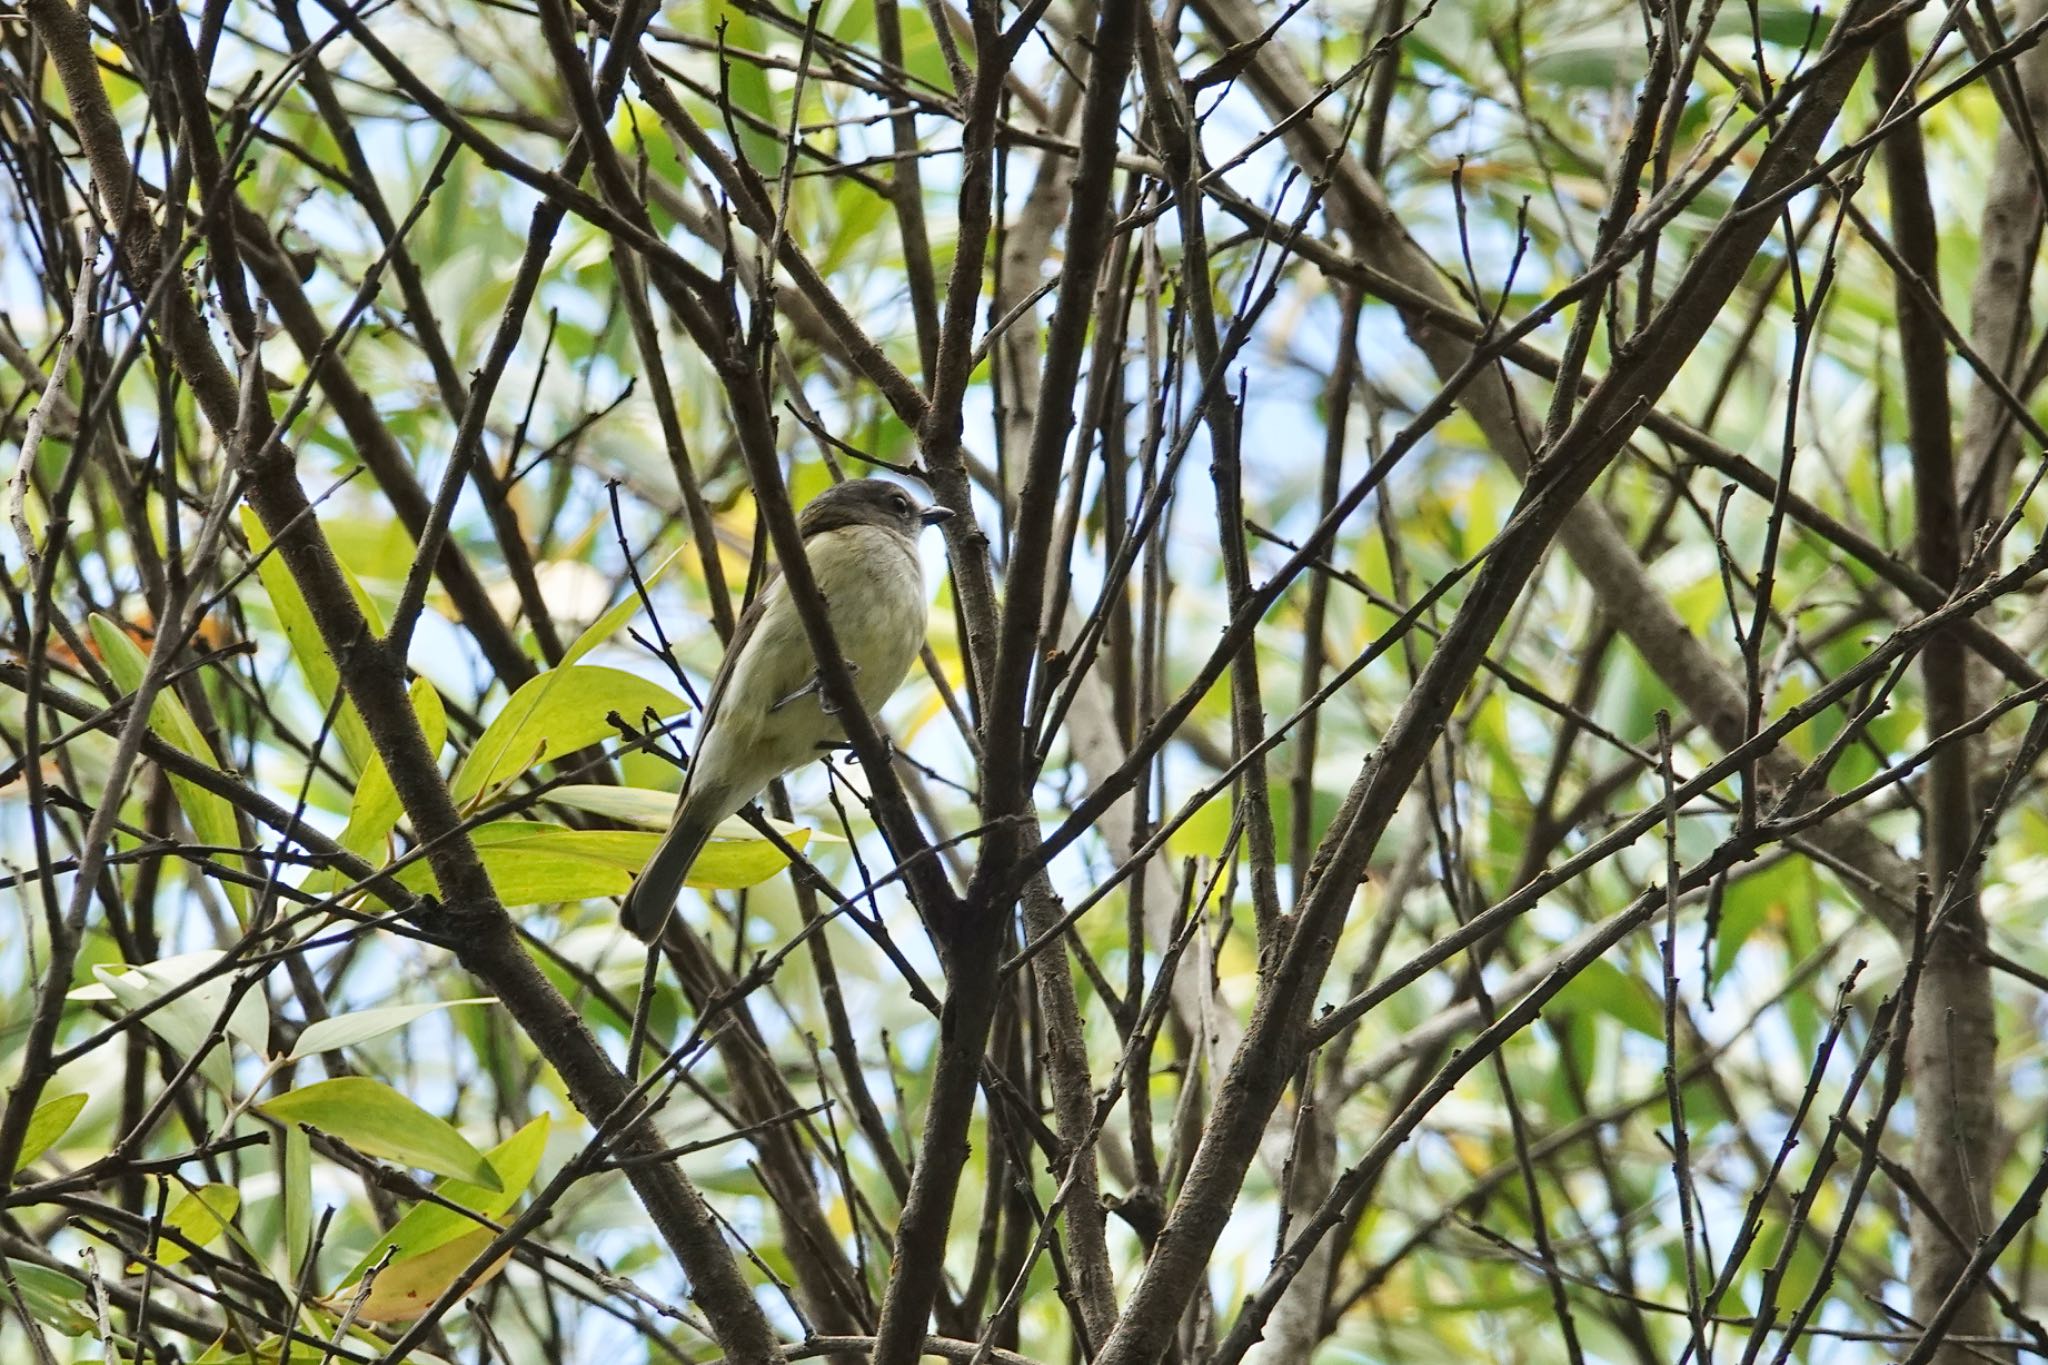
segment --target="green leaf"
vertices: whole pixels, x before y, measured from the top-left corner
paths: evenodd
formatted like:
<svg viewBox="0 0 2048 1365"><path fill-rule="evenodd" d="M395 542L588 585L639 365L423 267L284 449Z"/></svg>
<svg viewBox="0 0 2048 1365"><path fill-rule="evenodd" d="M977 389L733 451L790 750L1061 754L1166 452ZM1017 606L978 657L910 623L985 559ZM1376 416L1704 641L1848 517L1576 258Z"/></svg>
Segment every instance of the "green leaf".
<svg viewBox="0 0 2048 1365"><path fill-rule="evenodd" d="M81 1092L57 1097L40 1103L30 1116L15 1167L17 1171L25 1167L53 1145L70 1127L87 1103L88 1096Z"/></svg>
<svg viewBox="0 0 2048 1365"><path fill-rule="evenodd" d="M380 756L373 756L359 783L341 842L352 851L372 850L396 824L403 809ZM416 678L409 689L409 695L430 754L438 754L445 740L447 725L444 705L437 689L424 677Z"/></svg>
<svg viewBox="0 0 2048 1365"><path fill-rule="evenodd" d="M550 1130L551 1118L544 1112L484 1155L499 1178L500 1188L494 1190L456 1179L437 1182L435 1192L441 1197L486 1219L498 1220L535 1178ZM390 1249L393 1253L393 1265L425 1254L481 1229L477 1221L439 1203L420 1201L394 1227L375 1243L343 1280L352 1285Z"/></svg>
<svg viewBox="0 0 2048 1365"><path fill-rule="evenodd" d="M226 800L185 779L173 776L169 782L199 842L221 848L241 847L241 836L232 806ZM148 657L116 622L95 612L87 623L110 676L124 691L132 694L140 685L148 667ZM163 740L185 754L217 769L221 765L185 706L167 687L158 691L151 708L149 726ZM248 888L232 881L222 881L222 887L239 917L246 919L248 911ZM234 858L221 859L232 866Z"/></svg>
<svg viewBox="0 0 2048 1365"><path fill-rule="evenodd" d="M312 1223L312 1155L310 1141L305 1133L295 1125L286 1125L279 1159L280 1175L280 1198L284 1201L283 1216L286 1262L296 1284L303 1258L309 1254Z"/></svg>
<svg viewBox="0 0 2048 1365"><path fill-rule="evenodd" d="M323 521L322 529L338 561L351 573L362 579L402 581L416 559L417 547L414 538L397 518L351 515Z"/></svg>
<svg viewBox="0 0 2048 1365"><path fill-rule="evenodd" d="M1641 44L1595 40L1556 48L1538 55L1528 63L1527 74L1533 82L1602 91L1627 89L1642 80L1647 70L1647 56Z"/></svg>
<svg viewBox="0 0 2048 1365"><path fill-rule="evenodd" d="M341 1077L297 1089L261 1104L261 1110L287 1125L303 1123L343 1141L369 1155L391 1159L414 1167L496 1188L499 1180L488 1162L453 1126L429 1113L388 1086L366 1077Z"/></svg>
<svg viewBox="0 0 2048 1365"><path fill-rule="evenodd" d="M252 554L259 557L256 570L314 698L324 707L331 706L339 685L339 673L299 588L279 555L263 553L272 542L254 512L245 505L240 514ZM353 772L365 772L376 752L354 703L344 700L333 727ZM347 578L359 601L367 601L352 576Z"/></svg>
<svg viewBox="0 0 2048 1365"><path fill-rule="evenodd" d="M402 814L402 807L380 755L372 755L352 798L348 823L337 841L349 851L379 867L390 860L386 840ZM414 681L408 691L430 753L438 753L446 737L446 713L439 692L424 676ZM313 896L340 895L351 883L340 871L322 870L307 878L300 889Z"/></svg>
<svg viewBox="0 0 2048 1365"><path fill-rule="evenodd" d="M36 1263L9 1258L6 1262L7 1271L19 1286L30 1314L38 1321L67 1336L82 1336L95 1330L95 1320L89 1308L85 1284L59 1271Z"/></svg>
<svg viewBox="0 0 2048 1365"><path fill-rule="evenodd" d="M675 792L649 788L595 784L567 784L550 789L546 798L548 803L663 832L675 818L678 797ZM815 842L845 842L836 834L770 818L767 823L795 846L803 848L805 839ZM759 839L752 826L736 815L720 823L714 832L714 839L733 840Z"/></svg>
<svg viewBox="0 0 2048 1365"><path fill-rule="evenodd" d="M767 128L780 128L784 120L778 115L766 73L757 60L735 54L729 60L727 83L734 108L764 122ZM782 140L753 121L735 118L739 150L764 180L772 181L779 171L783 150ZM747 53L766 53L771 46L766 27L752 13L732 3L719 4L719 15L726 25L726 44Z"/></svg>
<svg viewBox="0 0 2048 1365"><path fill-rule="evenodd" d="M479 1228L428 1252L387 1266L378 1274L367 1295L361 1294L359 1286L354 1283L319 1301L329 1312L344 1313L353 1310L359 1321L375 1323L409 1322L421 1316L491 1243L495 1235L489 1228ZM475 1277L467 1292L473 1293L494 1278L515 1252L509 1248Z"/></svg>
<svg viewBox="0 0 2048 1365"><path fill-rule="evenodd" d="M1731 878L1724 891L1716 937L1713 979L1717 982L1733 966L1743 948L1772 925L1784 923L1797 906L1811 905L1820 899L1811 865L1802 859L1790 859Z"/></svg>
<svg viewBox="0 0 2048 1365"><path fill-rule="evenodd" d="M496 1003L496 997L479 997L451 1001L370 1009L332 1017L309 1024L301 1034L288 1059L294 1062L319 1053L355 1045L407 1025L421 1017L459 1005Z"/></svg>
<svg viewBox="0 0 2048 1365"><path fill-rule="evenodd" d="M561 661L561 666L574 665L591 652L614 637L641 608L641 600L637 591L628 594L593 621L566 650ZM682 553L684 546L679 546L648 572L642 575L641 583L649 589L662 578Z"/></svg>
<svg viewBox="0 0 2048 1365"><path fill-rule="evenodd" d="M1606 1014L1632 1029L1654 1039L1663 1038L1663 1020L1660 1005L1643 982L1602 959L1595 959L1577 974L1555 997L1556 1008L1563 1011L1588 1011Z"/></svg>
<svg viewBox="0 0 2048 1365"><path fill-rule="evenodd" d="M1788 5L1762 5L1755 10L1755 31L1765 42L1786 47L1818 49L1832 30L1834 18L1826 14L1816 14L1809 9ZM1746 40L1751 36L1751 15L1737 8L1721 11L1713 28L1716 35L1739 36Z"/></svg>
<svg viewBox="0 0 2048 1365"><path fill-rule="evenodd" d="M92 969L96 984L78 988L68 995L71 1000L114 1000L128 1010L138 1010L163 997L193 978L213 970L225 955L209 949L132 967L96 965ZM185 1057L195 1056L205 1045L233 987L233 975L225 972L189 990L147 1015L143 1022ZM260 986L252 986L241 995L227 1021L226 1032L260 1051L268 1046L269 1011ZM233 1092L232 1064L227 1047L221 1046L208 1050L200 1072L225 1095Z"/></svg>
<svg viewBox="0 0 2048 1365"><path fill-rule="evenodd" d="M164 1226L180 1235L194 1247L203 1248L219 1236L239 1207L240 1193L234 1186L216 1183L189 1190L170 1206L164 1217ZM159 1239L154 1260L160 1266L174 1266L189 1258L191 1251L173 1239ZM129 1264L128 1274L141 1274L145 1267L141 1261Z"/></svg>
<svg viewBox="0 0 2048 1365"><path fill-rule="evenodd" d="M633 831L577 830L542 822L508 821L483 825L472 831L473 840L503 904L508 907L569 902L623 894L651 857L660 839L656 834ZM788 866L782 851L735 819L723 823L692 868L687 884L703 890L740 890L762 883ZM413 862L395 874L410 889L429 892L438 889L428 866ZM801 851L810 831L793 830L787 840Z"/></svg>
<svg viewBox="0 0 2048 1365"><path fill-rule="evenodd" d="M229 1353L226 1334L194 1360L194 1365L277 1365L283 1358L283 1342L281 1337L272 1336L259 1343L255 1353Z"/></svg>
<svg viewBox="0 0 2048 1365"><path fill-rule="evenodd" d="M1229 834L1234 809L1232 792L1227 789L1212 797L1167 838L1167 849L1175 858L1196 857L1213 859L1221 856ZM1288 857L1289 841L1286 837L1293 819L1293 794L1276 784L1269 796L1275 828L1280 836L1279 854L1283 861ZM1341 805L1341 798L1337 793L1318 790L1314 794L1311 810L1312 829L1319 835L1334 820ZM1244 854L1246 845L1240 836L1239 853Z"/></svg>
<svg viewBox="0 0 2048 1365"><path fill-rule="evenodd" d="M615 711L631 721L651 709L657 716L668 717L685 710L685 703L670 691L635 674L597 665L564 665L532 679L518 689L489 724L455 774L452 790L457 801L464 804L520 775L543 759L555 759L615 734L606 716Z"/></svg>

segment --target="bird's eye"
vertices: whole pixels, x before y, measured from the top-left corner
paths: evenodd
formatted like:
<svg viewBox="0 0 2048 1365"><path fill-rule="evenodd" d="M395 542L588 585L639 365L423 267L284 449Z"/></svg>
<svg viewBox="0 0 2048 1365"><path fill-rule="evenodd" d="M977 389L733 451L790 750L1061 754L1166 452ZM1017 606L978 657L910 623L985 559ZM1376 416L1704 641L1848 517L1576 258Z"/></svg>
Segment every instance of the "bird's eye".
<svg viewBox="0 0 2048 1365"><path fill-rule="evenodd" d="M909 499L904 495L899 493L893 496L894 507L900 515L907 515L911 509Z"/></svg>

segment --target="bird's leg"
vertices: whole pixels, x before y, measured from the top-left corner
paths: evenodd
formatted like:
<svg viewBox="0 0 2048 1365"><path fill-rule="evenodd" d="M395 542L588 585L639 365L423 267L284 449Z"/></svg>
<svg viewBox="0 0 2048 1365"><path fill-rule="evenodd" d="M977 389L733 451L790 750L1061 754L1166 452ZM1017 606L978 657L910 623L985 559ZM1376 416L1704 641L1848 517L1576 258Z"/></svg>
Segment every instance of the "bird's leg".
<svg viewBox="0 0 2048 1365"><path fill-rule="evenodd" d="M771 714L778 712L788 705L810 695L817 694L821 711L828 715L835 714L837 709L825 695L822 686L822 674L815 672L803 686L774 702L768 709ZM850 674L858 675L859 665L849 660L846 665Z"/></svg>
<svg viewBox="0 0 2048 1365"><path fill-rule="evenodd" d="M885 732L880 734L885 759L888 763L893 764L898 751L892 736ZM853 752L850 757L850 761L856 764L860 763L860 757L857 752ZM853 748L849 743L848 748Z"/></svg>
<svg viewBox="0 0 2048 1365"><path fill-rule="evenodd" d="M845 753L851 763L859 764L860 760L859 755L850 741L842 740L820 740L815 747L823 754ZM892 763L898 751L892 736L884 732L880 737L884 748L885 755Z"/></svg>

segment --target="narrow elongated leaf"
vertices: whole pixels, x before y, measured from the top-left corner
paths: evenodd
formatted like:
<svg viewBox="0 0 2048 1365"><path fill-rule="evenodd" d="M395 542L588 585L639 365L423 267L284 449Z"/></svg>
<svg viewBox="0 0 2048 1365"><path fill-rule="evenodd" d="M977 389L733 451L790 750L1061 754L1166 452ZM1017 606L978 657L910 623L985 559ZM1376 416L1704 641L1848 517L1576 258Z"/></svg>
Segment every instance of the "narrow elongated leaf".
<svg viewBox="0 0 2048 1365"><path fill-rule="evenodd" d="M89 1308L86 1285L59 1271L33 1262L9 1258L6 1262L6 1270L19 1286L31 1316L38 1321L67 1336L82 1336L94 1330L95 1320Z"/></svg>
<svg viewBox="0 0 2048 1365"><path fill-rule="evenodd" d="M204 1248L219 1236L239 1207L241 1194L233 1186L215 1183L187 1191L171 1203L164 1216L164 1227L179 1234L194 1247ZM177 1240L166 1237L159 1240L154 1260L160 1266L174 1266L189 1258L191 1251ZM128 1274L141 1274L145 1268L141 1260L129 1264Z"/></svg>
<svg viewBox="0 0 2048 1365"><path fill-rule="evenodd" d="M613 638L643 606L637 592L631 592L606 610L582 632L564 653L561 662L562 666L574 665L596 648ZM650 570L642 575L641 583L649 588L653 587L677 560L685 547L679 546Z"/></svg>
<svg viewBox="0 0 2048 1365"><path fill-rule="evenodd" d="M225 799L185 779L173 775L169 782L199 842L224 850L241 846L241 837L232 806ZM116 622L97 612L88 619L88 626L110 676L126 692L132 693L140 686L148 665L148 657ZM183 703L168 689L160 689L152 703L149 724L158 737L187 755L218 769L219 761ZM248 908L248 888L232 881L222 881L222 888L239 917L246 919ZM240 859L216 854L223 863L232 866Z"/></svg>
<svg viewBox="0 0 2048 1365"><path fill-rule="evenodd" d="M658 831L665 830L675 817L678 796L672 792L648 788L594 784L568 784L551 789L546 796L550 803ZM809 842L844 842L838 835L793 823L769 819L769 824L799 849ZM713 839L736 841L761 839L754 827L737 814L720 823L713 832Z"/></svg>
<svg viewBox="0 0 2048 1365"><path fill-rule="evenodd" d="M286 1125L279 1159L281 1186L279 1197L284 1200L283 1217L286 1263L296 1284L305 1257L309 1254L312 1223L312 1155L310 1141L304 1132L295 1125Z"/></svg>
<svg viewBox="0 0 2048 1365"><path fill-rule="evenodd" d="M278 555L262 555L256 567L258 575L313 696L323 707L331 705L339 686L339 673L299 588ZM333 728L353 772L366 772L375 752L365 727L353 703L344 699ZM261 555L270 545L270 538L253 511L245 505L240 514L252 553ZM349 581L360 602L365 598L351 576Z"/></svg>
<svg viewBox="0 0 2048 1365"><path fill-rule="evenodd" d="M46 1100L39 1104L30 1117L15 1168L20 1170L51 1147L70 1127L85 1106L88 1096L83 1093L73 1093Z"/></svg>
<svg viewBox="0 0 2048 1365"><path fill-rule="evenodd" d="M631 720L650 710L663 718L685 710L685 703L666 688L631 673L597 665L582 664L561 666L532 679L517 690L487 726L456 774L452 790L458 802L467 802L528 770L542 759L559 757L616 734L606 716L614 711Z"/></svg>
<svg viewBox="0 0 2048 1365"><path fill-rule="evenodd" d="M459 1005L496 1003L496 997L479 997L460 1000L370 1009L332 1017L309 1024L302 1033L288 1060L295 1061L323 1052L355 1045L405 1026L426 1015Z"/></svg>
<svg viewBox="0 0 2048 1365"><path fill-rule="evenodd" d="M567 902L623 894L659 844L658 835L636 831L576 830L541 822L511 821L483 825L471 832L502 903L509 907ZM739 823L731 822L744 837L712 839L693 866L688 884L706 890L745 889L774 877L788 864L778 848ZM415 862L396 874L401 883L421 891L437 890L430 868ZM796 829L788 837L792 845L802 849L810 832Z"/></svg>
<svg viewBox="0 0 2048 1365"><path fill-rule="evenodd" d="M214 967L224 955L211 950L176 956L133 967L97 965L92 969L97 984L72 991L68 997L75 1000L114 1000L129 1010L139 1010ZM233 986L233 977L223 973L189 990L148 1014L143 1022L179 1052L188 1057L200 1052L227 1002ZM238 1000L227 1021L226 1033L259 1050L268 1046L269 1020L267 1005L260 986L250 986ZM210 1049L200 1071L224 1094L232 1092L231 1060L225 1045Z"/></svg>
<svg viewBox="0 0 2048 1365"><path fill-rule="evenodd" d="M339 840L344 847L374 862L383 863L380 846L401 816L402 806L380 755L373 755L362 775L351 805L348 824ZM430 753L438 753L446 737L446 714L439 691L422 676L414 680L408 692Z"/></svg>
<svg viewBox="0 0 2048 1365"><path fill-rule="evenodd" d="M402 806L380 755L373 755L352 798L348 823L337 840L344 848L378 867L390 861L388 837L402 814ZM423 677L414 680L408 692L430 752L438 753L446 737L446 712L439 693L432 683ZM301 885L301 890L312 896L337 896L353 883L339 870L324 869L311 874Z"/></svg>
<svg viewBox="0 0 2048 1365"><path fill-rule="evenodd" d="M589 813L652 830L663 830L674 819L678 798L676 793L648 788L597 784L566 784L549 791L547 798L549 803Z"/></svg>
<svg viewBox="0 0 2048 1365"><path fill-rule="evenodd" d="M362 1152L496 1189L500 1183L489 1163L455 1128L382 1083L365 1077L341 1077L297 1089L261 1104L261 1110L285 1124L304 1123L345 1142Z"/></svg>
<svg viewBox="0 0 2048 1365"><path fill-rule="evenodd" d="M436 1194L486 1219L499 1220L535 1178L551 1127L550 1117L543 1113L485 1154L501 1183L496 1191L453 1178L436 1183ZM394 1227L375 1243L343 1280L353 1286L389 1249L393 1254L392 1266L427 1253L481 1229L477 1221L439 1203L420 1201Z"/></svg>
<svg viewBox="0 0 2048 1365"><path fill-rule="evenodd" d="M1586 965L1554 998L1563 1010L1591 1010L1606 1014L1647 1037L1657 1039L1663 1035L1663 1017L1658 1003L1645 983L1604 960L1594 960Z"/></svg>
<svg viewBox="0 0 2048 1365"><path fill-rule="evenodd" d="M361 1287L355 1283L318 1302L330 1312L344 1313L354 1306L358 1320L375 1323L408 1322L421 1316L493 1240L494 1234L489 1228L478 1229L406 1261L395 1261L378 1273L367 1295L356 1306ZM472 1293L496 1276L514 1253L509 1249L479 1274L468 1290Z"/></svg>
<svg viewBox="0 0 2048 1365"><path fill-rule="evenodd" d="M741 153L763 178L772 181L779 169L784 149L776 130L785 116L778 112L766 71L758 61L736 60L729 63L727 83L735 110L753 117L734 120ZM717 7L729 40L735 47L754 52L768 51L769 37L760 20L749 10L728 2Z"/></svg>

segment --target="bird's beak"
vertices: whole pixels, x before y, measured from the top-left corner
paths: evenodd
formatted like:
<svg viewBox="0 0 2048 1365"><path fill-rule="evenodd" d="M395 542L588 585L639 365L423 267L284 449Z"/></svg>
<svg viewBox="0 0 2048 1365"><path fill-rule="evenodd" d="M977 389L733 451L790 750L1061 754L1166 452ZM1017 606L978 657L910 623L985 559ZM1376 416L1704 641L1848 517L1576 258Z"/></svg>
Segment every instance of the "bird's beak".
<svg viewBox="0 0 2048 1365"><path fill-rule="evenodd" d="M925 508L920 515L921 524L925 526L934 526L951 519L955 514L953 509L939 505L934 505Z"/></svg>

